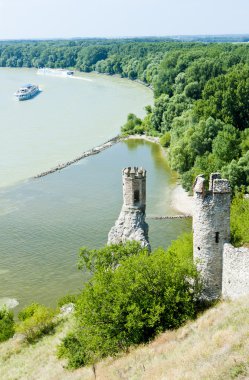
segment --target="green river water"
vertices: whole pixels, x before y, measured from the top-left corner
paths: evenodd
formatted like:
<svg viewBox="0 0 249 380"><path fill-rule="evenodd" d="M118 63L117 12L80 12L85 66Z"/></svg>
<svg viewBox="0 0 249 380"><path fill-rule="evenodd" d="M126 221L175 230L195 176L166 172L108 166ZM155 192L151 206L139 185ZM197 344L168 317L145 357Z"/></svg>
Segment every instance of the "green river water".
<svg viewBox="0 0 249 380"><path fill-rule="evenodd" d="M60 296L70 292L76 292L81 289L86 275L77 270L77 260L79 248L83 246L94 248L103 246L107 240L107 235L118 216L122 205L122 192L121 169L127 166L144 166L147 171L147 218L150 240L153 248L160 246L167 247L181 232L190 230L190 221L182 219L157 221L149 218L156 215L174 214L171 205L170 197L175 184L175 179L159 146L142 140L122 142L94 156L89 157L59 172L37 179L26 179L54 165L72 158L84 151L103 142L117 133L128 112L135 112L142 117L144 105L152 102L152 93L143 86L120 79L93 75L81 76L92 81L36 76L35 70L18 70L0 69L0 79L10 91L7 95L0 91L1 164L0 217L0 304L10 299L16 299L19 303L18 309L33 301L53 305ZM19 85L18 79L21 84L26 82L41 83L44 91L34 99L26 102L14 102L12 94ZM57 108L50 91L55 94L57 89ZM42 148L43 143L48 146Z"/></svg>

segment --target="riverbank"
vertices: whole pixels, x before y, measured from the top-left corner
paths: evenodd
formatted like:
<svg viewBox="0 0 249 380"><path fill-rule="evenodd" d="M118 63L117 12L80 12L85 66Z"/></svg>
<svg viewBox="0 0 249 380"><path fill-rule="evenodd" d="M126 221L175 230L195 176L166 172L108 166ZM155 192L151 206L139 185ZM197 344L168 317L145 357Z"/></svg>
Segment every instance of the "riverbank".
<svg viewBox="0 0 249 380"><path fill-rule="evenodd" d="M143 135L135 134L137 135L131 135L124 137L122 137L122 140L142 140L158 144L160 144L160 138L158 137Z"/></svg>

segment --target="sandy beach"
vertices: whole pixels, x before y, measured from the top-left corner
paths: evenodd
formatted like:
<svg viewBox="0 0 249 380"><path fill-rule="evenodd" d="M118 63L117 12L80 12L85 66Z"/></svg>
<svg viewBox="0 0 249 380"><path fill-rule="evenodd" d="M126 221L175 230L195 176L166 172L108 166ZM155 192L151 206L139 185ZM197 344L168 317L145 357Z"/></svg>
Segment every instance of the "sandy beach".
<svg viewBox="0 0 249 380"><path fill-rule="evenodd" d="M178 211L186 215L193 215L193 196L189 196L187 192L183 189L181 185L178 184L173 190L171 196L171 206L173 209Z"/></svg>
<svg viewBox="0 0 249 380"><path fill-rule="evenodd" d="M158 137L149 136L145 135L135 134L134 135L124 136L126 137L121 137L122 140L131 140L129 139L134 140L132 139L138 140L136 139L148 141L150 142L159 144L160 140L160 138Z"/></svg>

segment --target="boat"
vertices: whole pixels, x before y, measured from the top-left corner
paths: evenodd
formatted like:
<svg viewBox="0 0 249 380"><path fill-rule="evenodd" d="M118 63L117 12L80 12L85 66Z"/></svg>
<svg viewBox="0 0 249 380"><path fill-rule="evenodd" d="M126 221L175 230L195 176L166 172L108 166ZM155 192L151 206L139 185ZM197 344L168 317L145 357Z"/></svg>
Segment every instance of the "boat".
<svg viewBox="0 0 249 380"><path fill-rule="evenodd" d="M40 75L46 75L61 76L65 77L74 75L74 71L65 69L59 69L61 68L55 69L54 69L43 67L45 68L40 68L37 70L37 74Z"/></svg>
<svg viewBox="0 0 249 380"><path fill-rule="evenodd" d="M17 99L21 101L23 100L27 100L32 98L37 95L40 91L39 87L36 85L31 84L27 84L25 85L24 85L19 89L17 91L14 95Z"/></svg>

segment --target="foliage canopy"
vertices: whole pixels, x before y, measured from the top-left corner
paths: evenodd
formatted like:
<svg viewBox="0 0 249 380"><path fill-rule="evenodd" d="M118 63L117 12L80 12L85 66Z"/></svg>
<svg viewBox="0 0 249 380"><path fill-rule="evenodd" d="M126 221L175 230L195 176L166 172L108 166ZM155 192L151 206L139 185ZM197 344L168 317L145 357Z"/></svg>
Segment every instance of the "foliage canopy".
<svg viewBox="0 0 249 380"><path fill-rule="evenodd" d="M84 260L90 268L94 268L94 273L92 278L85 286L77 301L76 308L77 328L65 338L59 349L59 355L69 359L69 366L76 367L93 363L103 357L116 354L121 351L126 351L132 345L147 342L161 331L179 326L187 320L194 317L196 313L196 305L199 288L196 270L192 262L192 236L185 236L178 243L174 243L166 253L162 248L150 254L136 243L132 243L122 246L112 246L103 248L99 252L100 259L96 266L96 259L98 252L89 251L89 261L85 259L87 254L84 249ZM88 264L93 258L94 266Z"/></svg>

